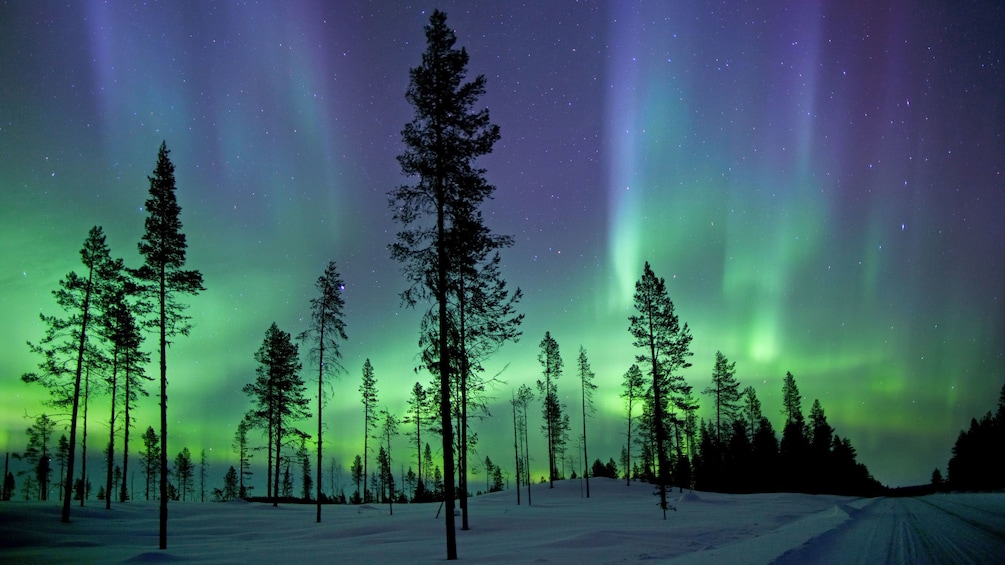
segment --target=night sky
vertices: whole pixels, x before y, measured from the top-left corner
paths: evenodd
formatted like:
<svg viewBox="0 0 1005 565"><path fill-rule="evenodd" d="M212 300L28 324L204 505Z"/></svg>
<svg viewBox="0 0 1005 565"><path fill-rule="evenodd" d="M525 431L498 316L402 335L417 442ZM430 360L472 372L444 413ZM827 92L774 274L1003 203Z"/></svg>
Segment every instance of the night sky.
<svg viewBox="0 0 1005 565"><path fill-rule="evenodd" d="M486 373L504 382L491 392L493 417L476 423L480 456L513 469L510 391L539 377L538 345L546 330L558 341L567 367L558 387L578 430L580 393L573 365L580 345L586 347L600 388L589 434L590 458L619 458L624 427L620 382L635 355L627 329L635 283L648 259L693 335L694 366L684 373L697 393L710 384L716 349L735 362L741 386L753 385L779 432L782 378L791 370L803 395L805 412L818 397L838 435L849 438L878 481L893 486L927 482L934 467L944 468L959 429L996 405L1005 372L1005 7L993 1L924 2L532 2L497 1L406 5L389 2L148 2L12 2L0 7L0 451L23 451L29 418L45 410L46 391L19 381L38 364L24 343L43 337L38 313L59 314L51 293L69 270L81 270L79 251L91 225L104 226L113 255L136 267L150 174L162 139L172 151L190 267L202 271L207 291L191 300L192 333L169 348L169 452L208 450L216 483L236 460L229 444L249 401L240 388L254 378L254 355L272 321L294 335L303 330L314 282L332 259L346 280L346 370L325 413L327 450L347 463L362 450L363 413L357 390L365 357L373 361L382 405L402 416L411 384L431 378L416 371L419 314L398 304L406 282L387 250L397 229L387 208L387 192L400 184L401 129L413 114L404 97L410 67L418 65L430 12L439 6L470 55L470 73L488 77L483 101L503 138L480 163L498 191L485 210L489 227L516 239L502 257L508 283L523 288L524 336L494 357ZM90 449L97 454L107 437L107 396L92 399ZM139 431L156 422L157 400L151 395L138 417ZM536 466L547 468L543 434L530 435ZM407 466L404 435L394 456Z"/></svg>

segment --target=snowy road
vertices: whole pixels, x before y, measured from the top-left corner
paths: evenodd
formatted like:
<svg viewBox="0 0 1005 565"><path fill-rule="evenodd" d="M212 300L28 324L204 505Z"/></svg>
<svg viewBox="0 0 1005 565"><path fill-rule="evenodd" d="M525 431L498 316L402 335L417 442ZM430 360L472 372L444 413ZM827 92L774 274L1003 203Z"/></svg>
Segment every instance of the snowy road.
<svg viewBox="0 0 1005 565"><path fill-rule="evenodd" d="M854 564L899 563L922 564L1005 563L1005 512L1000 497L975 494L967 495L880 499L860 509L842 506L851 518L841 525L780 556L775 562L780 565L814 563L831 564Z"/></svg>

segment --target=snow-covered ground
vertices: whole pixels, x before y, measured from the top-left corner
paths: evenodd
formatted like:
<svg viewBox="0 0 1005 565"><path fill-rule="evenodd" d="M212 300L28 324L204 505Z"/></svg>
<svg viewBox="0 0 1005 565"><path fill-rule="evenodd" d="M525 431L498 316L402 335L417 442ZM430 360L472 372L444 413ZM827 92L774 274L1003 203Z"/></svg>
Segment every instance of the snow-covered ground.
<svg viewBox="0 0 1005 565"><path fill-rule="evenodd" d="M1005 560L1005 494L931 496L918 499L876 499L788 494L728 495L674 491L670 501L678 508L664 521L651 485L593 478L590 499L583 498L580 480L532 486L532 506L527 506L525 492L519 507L513 490L475 497L470 502L470 531L457 531L459 558L466 561L508 563L516 562L603 563L657 560L678 563L825 563L993 563ZM445 560L444 519L436 517L439 504L395 505L391 516L386 505L324 506L321 524L316 523L314 505L272 505L245 503L171 503L168 551L158 551L157 503L149 502L116 503L110 512L94 500L85 508L73 507L71 524L60 524L57 503L0 502L0 563L97 563L189 561L203 563L292 563L348 561L355 563L427 563Z"/></svg>

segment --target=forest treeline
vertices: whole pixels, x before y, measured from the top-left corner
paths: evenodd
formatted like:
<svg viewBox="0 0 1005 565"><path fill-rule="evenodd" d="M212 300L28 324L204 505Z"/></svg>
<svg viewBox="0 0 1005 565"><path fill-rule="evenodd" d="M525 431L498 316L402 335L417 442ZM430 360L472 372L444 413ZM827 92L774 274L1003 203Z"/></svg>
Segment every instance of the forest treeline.
<svg viewBox="0 0 1005 565"><path fill-rule="evenodd" d="M997 409L993 414L989 409L980 419L972 418L968 429L961 430L952 450L952 455L948 462L948 481L944 480L939 469L933 471L932 486L939 490L985 491L1005 489L1005 461L1002 457L1002 451L1005 446L1005 385L1003 385L999 398Z"/></svg>

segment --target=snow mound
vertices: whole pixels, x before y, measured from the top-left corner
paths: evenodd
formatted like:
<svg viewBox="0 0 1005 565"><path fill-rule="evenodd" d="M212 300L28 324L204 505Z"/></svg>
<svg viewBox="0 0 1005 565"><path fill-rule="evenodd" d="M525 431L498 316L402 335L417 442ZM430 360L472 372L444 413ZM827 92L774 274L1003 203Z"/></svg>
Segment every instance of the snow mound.
<svg viewBox="0 0 1005 565"><path fill-rule="evenodd" d="M696 493L692 492L682 494L678 499L678 502L698 502L702 500Z"/></svg>

